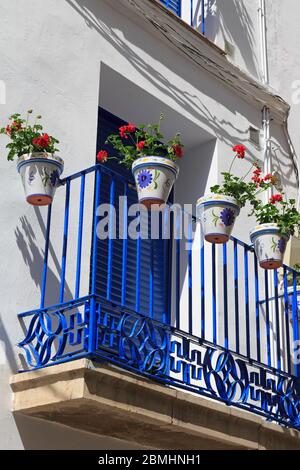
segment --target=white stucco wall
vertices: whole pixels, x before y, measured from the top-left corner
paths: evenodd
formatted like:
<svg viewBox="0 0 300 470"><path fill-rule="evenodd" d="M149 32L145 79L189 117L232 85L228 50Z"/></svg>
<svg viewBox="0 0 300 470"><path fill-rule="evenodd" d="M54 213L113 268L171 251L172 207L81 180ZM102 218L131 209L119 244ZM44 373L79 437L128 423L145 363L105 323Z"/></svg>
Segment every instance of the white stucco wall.
<svg viewBox="0 0 300 470"><path fill-rule="evenodd" d="M192 202L218 180L218 173L228 168L233 143L240 142L247 144L250 158L261 158L261 151L247 142L249 125L261 128L261 109L256 103L251 104L191 62L158 34L156 30L139 17L133 15L116 0L46 0L11 1L0 3L1 28L0 47L2 52L0 78L6 89L6 102L0 105L1 126L5 124L7 116L15 112L25 113L28 107L43 115L46 129L60 139L61 156L65 159L65 176L93 164L96 150L97 112L99 104L128 121L153 121L163 110L167 117L165 132L169 135L180 128L186 148L176 195L178 202ZM8 379L19 367L18 351L15 345L23 335L17 319L18 313L38 307L40 295L46 209L34 209L25 203L20 181L14 163L7 163L3 157L0 163L2 182L0 209L1 226L0 241L0 255L2 263L0 325L1 367L0 448L51 448L55 447L74 448L75 444L87 448L125 448L128 444L97 438L56 426L24 419L16 422L11 413L11 396ZM51 240L49 280L52 286L57 287L59 275L62 237L61 227L64 201L62 187L56 194ZM273 122L274 138L283 150L280 156L286 175L286 188L291 195L296 193L296 181L280 125ZM67 273L67 297L72 297L75 280L73 251L77 234L71 228L68 253L70 264ZM88 218L85 228L85 263L82 274L84 292L88 285L90 228L92 223ZM253 222L243 215L243 222L236 227L235 235L248 242L248 232ZM247 64L252 53L246 46L236 55ZM243 25L238 25L234 19L233 41L237 44ZM210 143L217 142L216 150L206 159ZM92 201L92 182L88 185L86 201ZM0 153L5 157L5 138L0 139ZM227 11L219 7L224 21L231 21ZM250 73L257 73L257 61L253 57ZM71 225L77 211L75 203L70 217ZM49 303L58 299L48 298ZM74 202L78 196L75 189Z"/></svg>

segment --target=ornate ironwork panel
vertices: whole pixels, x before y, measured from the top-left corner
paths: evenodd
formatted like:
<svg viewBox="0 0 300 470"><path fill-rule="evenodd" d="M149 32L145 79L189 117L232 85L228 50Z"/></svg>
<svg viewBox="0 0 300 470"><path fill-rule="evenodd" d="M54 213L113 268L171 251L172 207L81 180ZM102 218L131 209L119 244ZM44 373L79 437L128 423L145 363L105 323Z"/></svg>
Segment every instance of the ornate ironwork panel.
<svg viewBox="0 0 300 470"><path fill-rule="evenodd" d="M35 311L20 315L19 317L26 330L25 338L19 343L19 347L23 350L27 364L31 368L37 368L67 360L73 359L80 354L87 353L88 322L89 316L90 299L79 301L66 303L60 306Z"/></svg>

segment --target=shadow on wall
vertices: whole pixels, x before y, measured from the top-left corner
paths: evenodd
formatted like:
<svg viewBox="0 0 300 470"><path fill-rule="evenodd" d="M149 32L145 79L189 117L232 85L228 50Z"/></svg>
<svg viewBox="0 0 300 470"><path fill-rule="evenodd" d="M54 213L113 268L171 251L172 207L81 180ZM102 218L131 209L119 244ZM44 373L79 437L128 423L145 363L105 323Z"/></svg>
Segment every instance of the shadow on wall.
<svg viewBox="0 0 300 470"><path fill-rule="evenodd" d="M5 325L0 316L0 366L5 364L8 363L11 372L17 372L18 368L17 362L16 362L14 349L12 346L11 342L7 333Z"/></svg>
<svg viewBox="0 0 300 470"><path fill-rule="evenodd" d="M23 216L15 230L16 242L25 263L28 267L31 277L35 283L40 289L42 292L42 285L44 258L45 252L41 250L37 244L35 233L26 216ZM47 284L45 302L46 307L58 303L60 284L59 276L54 273L53 270L48 267L47 274ZM61 266L50 240L49 249L49 258L53 263L58 274L61 272ZM39 208L34 207L35 212L39 226L44 237L46 236L46 227L39 209ZM72 293L66 282L65 285L65 301L72 299ZM36 305L32 305L33 309L39 307Z"/></svg>
<svg viewBox="0 0 300 470"><path fill-rule="evenodd" d="M205 71L205 77L200 78L191 61L189 66L183 65L182 60L175 61L173 49L167 49L165 41L162 42L162 47L157 47L157 40L148 41L144 33L138 36L127 21L117 22L117 15L108 14L96 0L67 0L71 7L75 9L83 18L88 27L95 30L123 57L138 71L145 80L145 90L148 84L171 99L187 113L201 124L209 125L214 136L232 146L233 135L239 134L240 143L248 141L248 130L243 130L233 125L231 121L220 119L202 102L199 96L181 88L174 83L169 81L167 77L156 68L152 67L150 63L143 56L135 51L136 47L153 57L189 83L196 89L200 89L203 94L217 101L234 114L236 114L238 106L235 102L240 99L227 88L226 94L219 85L213 86L211 77ZM162 30L158 28L158 34L164 34ZM170 42L170 36L164 37ZM199 63L197 67L199 72Z"/></svg>
<svg viewBox="0 0 300 470"><path fill-rule="evenodd" d="M255 50L261 38L255 38L255 31L252 19L245 5L243 0L207 0L206 7L206 34L209 39L214 42L218 42L217 39L221 34L222 40L227 40L232 44L239 48L239 51L249 72L256 77L260 77L260 67Z"/></svg>

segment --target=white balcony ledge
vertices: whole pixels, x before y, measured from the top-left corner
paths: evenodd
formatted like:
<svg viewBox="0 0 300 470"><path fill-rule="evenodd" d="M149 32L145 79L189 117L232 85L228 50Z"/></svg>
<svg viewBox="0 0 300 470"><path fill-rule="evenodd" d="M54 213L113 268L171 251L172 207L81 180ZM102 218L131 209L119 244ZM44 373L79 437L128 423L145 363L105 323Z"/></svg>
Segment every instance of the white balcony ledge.
<svg viewBox="0 0 300 470"><path fill-rule="evenodd" d="M86 359L83 359L13 376L11 382L14 395L14 413L25 415L63 424L69 427L126 440L151 448L164 449L280 449L300 449L300 433L294 430L282 428L278 425L269 423L255 415L226 406L204 398L160 385L154 382L106 364L96 364Z"/></svg>

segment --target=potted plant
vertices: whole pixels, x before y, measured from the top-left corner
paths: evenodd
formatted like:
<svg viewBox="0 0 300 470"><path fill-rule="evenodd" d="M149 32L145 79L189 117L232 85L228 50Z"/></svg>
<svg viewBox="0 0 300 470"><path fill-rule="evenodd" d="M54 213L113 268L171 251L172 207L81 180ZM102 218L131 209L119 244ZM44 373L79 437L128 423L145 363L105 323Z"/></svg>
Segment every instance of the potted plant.
<svg viewBox="0 0 300 470"><path fill-rule="evenodd" d="M260 192L269 188L272 183L272 175L268 175L264 178L260 178L261 171L257 162L253 162L249 169L243 177L238 177L232 174L233 163L238 159L243 160L246 155L246 148L242 145L238 144L232 148L235 155L231 164L228 172L223 172L223 183L220 185L216 185L210 188L211 194L200 198L197 202L197 215L200 220L205 240L213 244L227 243L232 232L236 218L239 214L241 208L245 206L246 202L255 199ZM247 182L247 178L253 169L253 174L251 180Z"/></svg>
<svg viewBox="0 0 300 470"><path fill-rule="evenodd" d="M272 196L267 204L259 200L252 200L253 210L251 215L255 215L259 225L254 228L250 233L250 238L255 250L260 266L265 269L277 269L281 267L283 263L283 259L287 243L290 238L300 226L300 215L295 206L296 202L294 199L285 200L284 195L279 193Z"/></svg>
<svg viewBox="0 0 300 470"><path fill-rule="evenodd" d="M0 134L5 134L10 138L10 142L5 146L8 150L7 160L12 160L17 157L17 169L21 177L25 192L27 203L37 206L43 206L51 204L53 199L59 178L63 170L64 163L62 159L54 154L58 151L56 147L58 140L43 131L43 127L40 123L41 116L36 116L36 121L32 126L29 122L32 110L28 110L26 119L22 118L20 114L13 114L9 119L10 122L5 127L0 129Z"/></svg>
<svg viewBox="0 0 300 470"><path fill-rule="evenodd" d="M160 119L158 124L145 125L143 124L136 126L130 123L120 127L118 134L111 134L107 139L107 143L111 144L121 157L120 163L131 169L135 179L139 202L149 208L155 205L160 205L166 203L179 172L179 168L176 161L183 156L183 146L178 132L174 138L166 142L160 128L164 117L161 113ZM98 154L98 160L103 163L109 158L106 150L101 150Z"/></svg>

